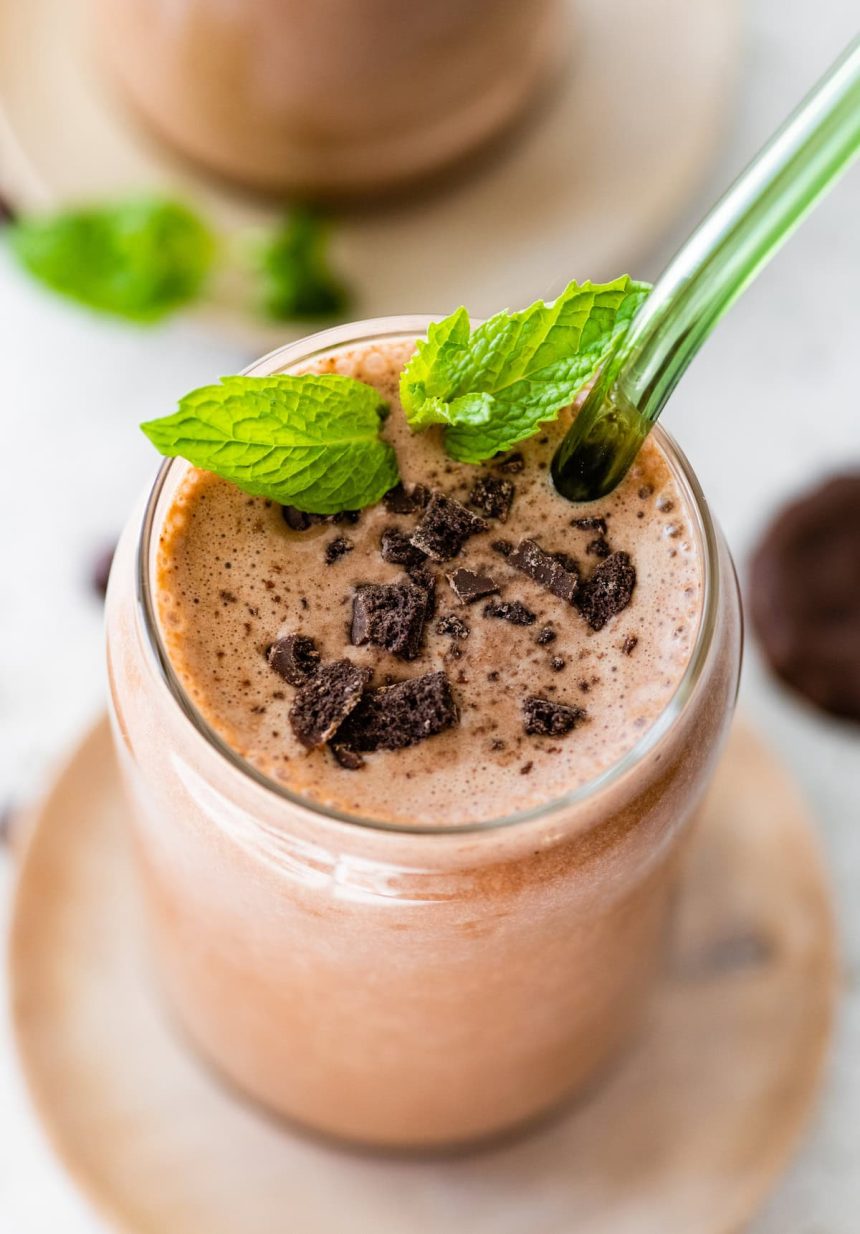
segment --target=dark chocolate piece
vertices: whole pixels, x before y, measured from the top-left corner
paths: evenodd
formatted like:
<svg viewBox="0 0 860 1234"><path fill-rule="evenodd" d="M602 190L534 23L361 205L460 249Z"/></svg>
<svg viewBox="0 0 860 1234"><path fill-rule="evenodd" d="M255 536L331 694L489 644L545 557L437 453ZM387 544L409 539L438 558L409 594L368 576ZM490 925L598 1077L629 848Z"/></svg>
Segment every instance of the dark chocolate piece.
<svg viewBox="0 0 860 1234"><path fill-rule="evenodd" d="M564 658L560 656L553 656L550 662L550 666L553 671L556 672L562 671L566 666L566 662Z"/></svg>
<svg viewBox="0 0 860 1234"><path fill-rule="evenodd" d="M502 602L498 601L492 601L484 607L483 612L485 616L508 621L512 624L524 626L533 624L536 620L536 614L519 601Z"/></svg>
<svg viewBox="0 0 860 1234"><path fill-rule="evenodd" d="M525 463L523 455L517 451L495 461L494 464L500 470L510 474L516 474L521 473L524 469Z"/></svg>
<svg viewBox="0 0 860 1234"><path fill-rule="evenodd" d="M90 581L93 591L103 599L106 594L112 564L116 548L116 542L101 549L93 561L90 573Z"/></svg>
<svg viewBox="0 0 860 1234"><path fill-rule="evenodd" d="M342 557L350 552L354 550L354 544L348 539L342 536L338 536L327 544L324 553L324 558L327 565L332 565Z"/></svg>
<svg viewBox="0 0 860 1234"><path fill-rule="evenodd" d="M429 591L410 580L387 584L360 584L355 590L352 609L351 640L354 645L372 644L383 648L399 658L406 660L414 659L420 651L425 623L428 617L432 598Z"/></svg>
<svg viewBox="0 0 860 1234"><path fill-rule="evenodd" d="M860 722L860 469L831 478L783 508L764 535L752 557L747 594L751 622L771 669L785 682L818 707L834 715Z"/></svg>
<svg viewBox="0 0 860 1234"><path fill-rule="evenodd" d="M371 677L370 669L357 666L346 658L323 665L298 691L289 713L289 722L298 740L309 749L327 742L359 703Z"/></svg>
<svg viewBox="0 0 860 1234"><path fill-rule="evenodd" d="M342 768L349 770L358 770L365 765L365 761L361 754L345 743L334 741L328 745L335 759Z"/></svg>
<svg viewBox="0 0 860 1234"><path fill-rule="evenodd" d="M457 724L460 717L445 672L435 672L367 692L338 735L338 740L361 752L404 749Z"/></svg>
<svg viewBox="0 0 860 1234"><path fill-rule="evenodd" d="M585 531L596 531L601 535L607 534L607 523L604 517L582 517L571 520L570 526Z"/></svg>
<svg viewBox="0 0 860 1234"><path fill-rule="evenodd" d="M447 576L449 582L458 599L464 604L471 604L490 595L498 594L499 588L494 579L489 575L463 568L459 568Z"/></svg>
<svg viewBox="0 0 860 1234"><path fill-rule="evenodd" d="M436 625L436 632L442 635L462 640L467 638L470 633L470 628L468 624L459 617L453 614L446 614L440 618Z"/></svg>
<svg viewBox="0 0 860 1234"><path fill-rule="evenodd" d="M616 552L607 557L595 570L590 577L580 588L575 599L575 603L593 630L601 630L609 619L626 608L630 601L636 582L636 572L626 552Z"/></svg>
<svg viewBox="0 0 860 1234"><path fill-rule="evenodd" d="M476 534L487 530L487 523L454 499L434 492L411 538L411 543L436 560L445 561L457 556L466 540Z"/></svg>
<svg viewBox="0 0 860 1234"><path fill-rule="evenodd" d="M539 632L536 638L537 645L545 646L554 642L558 636L556 631L550 626L544 626Z"/></svg>
<svg viewBox="0 0 860 1234"><path fill-rule="evenodd" d="M532 540L526 539L521 541L509 559L511 564L553 594L569 603L573 603L579 584L578 573L570 570L554 556L544 551Z"/></svg>
<svg viewBox="0 0 860 1234"><path fill-rule="evenodd" d="M506 522L515 492L514 484L509 480L489 475L482 475L476 480L469 497L469 506L487 517Z"/></svg>
<svg viewBox="0 0 860 1234"><path fill-rule="evenodd" d="M326 516L304 512L291 505L281 505L282 518L290 529L294 531L305 531L311 526L320 524L326 521Z"/></svg>
<svg viewBox="0 0 860 1234"><path fill-rule="evenodd" d="M549 736L562 736L573 730L577 724L586 718L587 712L579 706L560 703L537 696L528 696L522 704L525 731L528 735Z"/></svg>
<svg viewBox="0 0 860 1234"><path fill-rule="evenodd" d="M604 560L611 554L611 548L605 537L601 535L590 541L586 546L586 553Z"/></svg>
<svg viewBox="0 0 860 1234"><path fill-rule="evenodd" d="M389 563L407 566L419 566L428 560L426 554L411 543L409 536L396 527L384 528L380 542L380 552L383 559Z"/></svg>
<svg viewBox="0 0 860 1234"><path fill-rule="evenodd" d="M267 650L267 661L274 670L292 686L303 686L320 666L320 655L312 638L298 634L289 634L275 641Z"/></svg>
<svg viewBox="0 0 860 1234"><path fill-rule="evenodd" d="M399 514L411 514L415 508L413 499L401 482L398 484L384 494L382 500L385 507L389 512Z"/></svg>
<svg viewBox="0 0 860 1234"><path fill-rule="evenodd" d="M626 637L622 646L623 653L628 656L632 654L639 641L637 636L632 635Z"/></svg>
<svg viewBox="0 0 860 1234"><path fill-rule="evenodd" d="M509 557L514 550L514 546L512 542L504 539L498 539L491 542L490 546L493 551L504 557Z"/></svg>

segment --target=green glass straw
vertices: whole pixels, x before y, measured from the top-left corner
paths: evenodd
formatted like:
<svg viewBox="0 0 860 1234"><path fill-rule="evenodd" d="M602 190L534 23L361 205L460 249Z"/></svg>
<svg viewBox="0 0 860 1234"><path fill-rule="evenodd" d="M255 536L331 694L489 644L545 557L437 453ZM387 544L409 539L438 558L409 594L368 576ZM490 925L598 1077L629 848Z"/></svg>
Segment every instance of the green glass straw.
<svg viewBox="0 0 860 1234"><path fill-rule="evenodd" d="M621 481L692 358L723 315L860 151L860 37L856 38L689 238L652 290L614 354L609 359L552 461L552 477L559 492L570 501L586 502L605 496Z"/></svg>

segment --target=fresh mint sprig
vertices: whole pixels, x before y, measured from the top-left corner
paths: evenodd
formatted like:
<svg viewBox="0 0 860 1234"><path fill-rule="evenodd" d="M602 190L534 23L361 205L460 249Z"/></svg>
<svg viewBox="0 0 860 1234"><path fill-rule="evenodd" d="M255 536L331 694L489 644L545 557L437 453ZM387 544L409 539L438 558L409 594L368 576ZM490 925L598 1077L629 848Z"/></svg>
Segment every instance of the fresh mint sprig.
<svg viewBox="0 0 860 1234"><path fill-rule="evenodd" d="M217 245L209 228L188 208L176 202L158 198L141 198L100 206L84 207L52 215L21 218L8 229L12 252L27 271L55 291L93 309L141 323L154 323L199 295L213 264Z"/></svg>
<svg viewBox="0 0 860 1234"><path fill-rule="evenodd" d="M259 267L262 278L262 308L265 315L276 321L307 320L342 316L348 307L350 297L347 288L332 272L328 259L329 228L326 222L315 212L305 207L295 207L261 245L258 256Z"/></svg>
<svg viewBox="0 0 860 1234"><path fill-rule="evenodd" d="M225 376L220 385L204 386L183 397L175 414L140 425L162 455L182 457L197 467L214 472L249 494L265 497L307 512L326 515L375 504L400 479L394 450L378 434L387 408L375 389L357 380L340 374L277 375L266 377Z"/></svg>
<svg viewBox="0 0 860 1234"><path fill-rule="evenodd" d="M479 463L533 435L544 422L554 419L595 375L649 291L649 286L624 276L606 284L572 283L550 304L540 301L517 313L500 312L472 331L465 308L430 326L426 340L421 341L401 377L400 392L408 424L417 432L433 424L445 425L444 449L457 461Z"/></svg>

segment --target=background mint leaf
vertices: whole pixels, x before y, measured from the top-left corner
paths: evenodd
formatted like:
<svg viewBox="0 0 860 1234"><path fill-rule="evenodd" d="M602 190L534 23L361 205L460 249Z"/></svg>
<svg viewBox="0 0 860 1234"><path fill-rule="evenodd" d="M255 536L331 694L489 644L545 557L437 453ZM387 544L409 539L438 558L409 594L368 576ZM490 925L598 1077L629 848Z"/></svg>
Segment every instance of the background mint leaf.
<svg viewBox="0 0 860 1234"><path fill-rule="evenodd" d="M281 226L266 241L260 250L259 265L263 280L262 306L266 315L276 320L310 319L342 315L348 307L350 296L345 286L332 272L327 261L328 227L316 213L298 206L287 217Z"/></svg>
<svg viewBox="0 0 860 1234"><path fill-rule="evenodd" d="M429 327L427 340L419 344L401 379L401 397L410 427L421 429L433 423L446 424L445 449L457 460L476 464L536 433L541 423L555 418L595 374L651 288L624 276L608 284L571 283L551 305L541 301L518 313L499 313L473 331L468 331L468 316L462 308L448 318Z"/></svg>
<svg viewBox="0 0 860 1234"><path fill-rule="evenodd" d="M200 388L183 397L175 414L140 425L162 455L183 457L197 467L214 472L246 492L317 514L331 514L375 504L400 479L394 450L378 436L385 405L372 387L347 376L335 374L278 375L263 378L232 376L223 378L220 384Z"/></svg>

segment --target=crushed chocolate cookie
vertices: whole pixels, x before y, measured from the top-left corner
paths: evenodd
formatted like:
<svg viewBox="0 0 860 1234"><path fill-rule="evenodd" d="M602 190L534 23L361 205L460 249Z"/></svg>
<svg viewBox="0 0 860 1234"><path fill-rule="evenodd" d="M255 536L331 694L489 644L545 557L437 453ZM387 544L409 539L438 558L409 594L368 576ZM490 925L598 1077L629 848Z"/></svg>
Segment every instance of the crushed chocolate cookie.
<svg viewBox="0 0 860 1234"><path fill-rule="evenodd" d="M308 513L290 505L281 505L281 514L284 521L291 530L299 532L304 531L312 526L327 522L326 516Z"/></svg>
<svg viewBox="0 0 860 1234"><path fill-rule="evenodd" d="M586 718L587 712L579 706L560 703L537 696L529 696L522 704L525 731L528 735L549 736L562 736L573 730L577 724Z"/></svg>
<svg viewBox="0 0 860 1234"><path fill-rule="evenodd" d="M612 617L626 608L630 602L636 582L636 572L626 552L615 552L604 560L580 588L575 600L577 606L593 630L601 630Z"/></svg>
<svg viewBox="0 0 860 1234"><path fill-rule="evenodd" d="M276 640L267 650L266 657L270 667L290 684L296 686L302 686L316 672L320 664L320 654L313 639L299 634L290 634Z"/></svg>
<svg viewBox="0 0 860 1234"><path fill-rule="evenodd" d="M457 556L468 538L488 529L485 520L472 513L454 499L434 492L411 538L412 544L436 560L445 561Z"/></svg>
<svg viewBox="0 0 860 1234"><path fill-rule="evenodd" d="M566 666L566 660L561 656L553 656L550 661L550 666L553 672L561 672Z"/></svg>
<svg viewBox="0 0 860 1234"><path fill-rule="evenodd" d="M631 655L638 643L638 637L634 635L626 637L622 646L622 653L628 656Z"/></svg>
<svg viewBox="0 0 860 1234"><path fill-rule="evenodd" d="M353 551L354 545L350 540L342 536L338 536L326 545L324 555L324 560L327 565L332 565L342 557L347 554Z"/></svg>
<svg viewBox="0 0 860 1234"><path fill-rule="evenodd" d="M354 591L351 627L351 640L354 645L372 644L383 648L399 658L406 660L414 659L420 652L424 626L429 614L431 600L430 593L410 580L387 584L359 584Z"/></svg>
<svg viewBox="0 0 860 1234"><path fill-rule="evenodd" d="M511 564L553 594L571 604L579 586L578 574L568 569L553 556L541 549L534 540L523 539L509 559Z"/></svg>
<svg viewBox="0 0 860 1234"><path fill-rule="evenodd" d="M371 677L370 669L357 666L346 658L322 666L298 691L289 713L289 722L298 740L309 749L328 742L345 720L358 705Z"/></svg>
<svg viewBox="0 0 860 1234"><path fill-rule="evenodd" d="M343 768L352 771L361 769L365 765L365 761L361 754L345 743L335 741L330 743L329 748L337 763Z"/></svg>
<svg viewBox="0 0 860 1234"><path fill-rule="evenodd" d="M525 461L523 455L519 452L515 452L494 460L494 465L500 470L510 474L517 474L523 472L525 465Z"/></svg>
<svg viewBox="0 0 860 1234"><path fill-rule="evenodd" d="M605 537L601 535L590 541L586 546L586 553L593 556L604 559L610 555L612 551L608 542Z"/></svg>
<svg viewBox="0 0 860 1234"><path fill-rule="evenodd" d="M409 567L422 565L427 560L427 556L423 551L412 544L407 534L394 527L388 527L383 530L380 542L380 553L383 559L390 563Z"/></svg>
<svg viewBox="0 0 860 1234"><path fill-rule="evenodd" d="M453 614L446 614L439 619L435 627L438 634L461 640L466 639L470 633L470 628L468 624L459 617Z"/></svg>
<svg viewBox="0 0 860 1234"><path fill-rule="evenodd" d="M515 625L524 626L534 624L537 618L535 613L517 600L508 602L492 601L484 607L483 612L485 616L507 621Z"/></svg>
<svg viewBox="0 0 860 1234"><path fill-rule="evenodd" d="M580 566L578 560L564 551L555 551L550 555L569 572L578 575L580 574Z"/></svg>
<svg viewBox="0 0 860 1234"><path fill-rule="evenodd" d="M460 716L445 672L435 672L367 692L338 735L338 740L361 752L404 749L457 724Z"/></svg>
<svg viewBox="0 0 860 1234"><path fill-rule="evenodd" d="M411 514L425 506L429 497L429 492L424 485L416 485L409 493L401 482L394 487L385 493L382 499L384 506L390 513L399 514Z"/></svg>
<svg viewBox="0 0 860 1234"><path fill-rule="evenodd" d="M591 516L571 519L570 526L583 531L596 531L601 535L607 534L607 523L605 518Z"/></svg>
<svg viewBox="0 0 860 1234"><path fill-rule="evenodd" d="M554 642L558 636L556 631L550 626L543 626L539 632L536 638L537 645L546 646Z"/></svg>
<svg viewBox="0 0 860 1234"><path fill-rule="evenodd" d="M471 604L490 595L498 594L499 588L496 582L490 575L466 569L460 568L447 575L450 586L459 600L464 604Z"/></svg>
<svg viewBox="0 0 860 1234"><path fill-rule="evenodd" d="M512 542L504 539L498 539L491 542L490 546L493 551L504 557L510 557L514 550L514 546Z"/></svg>
<svg viewBox="0 0 860 1234"><path fill-rule="evenodd" d="M515 492L514 484L509 480L489 475L483 475L478 477L471 491L468 502L469 507L478 511L485 516L505 523L507 519Z"/></svg>

